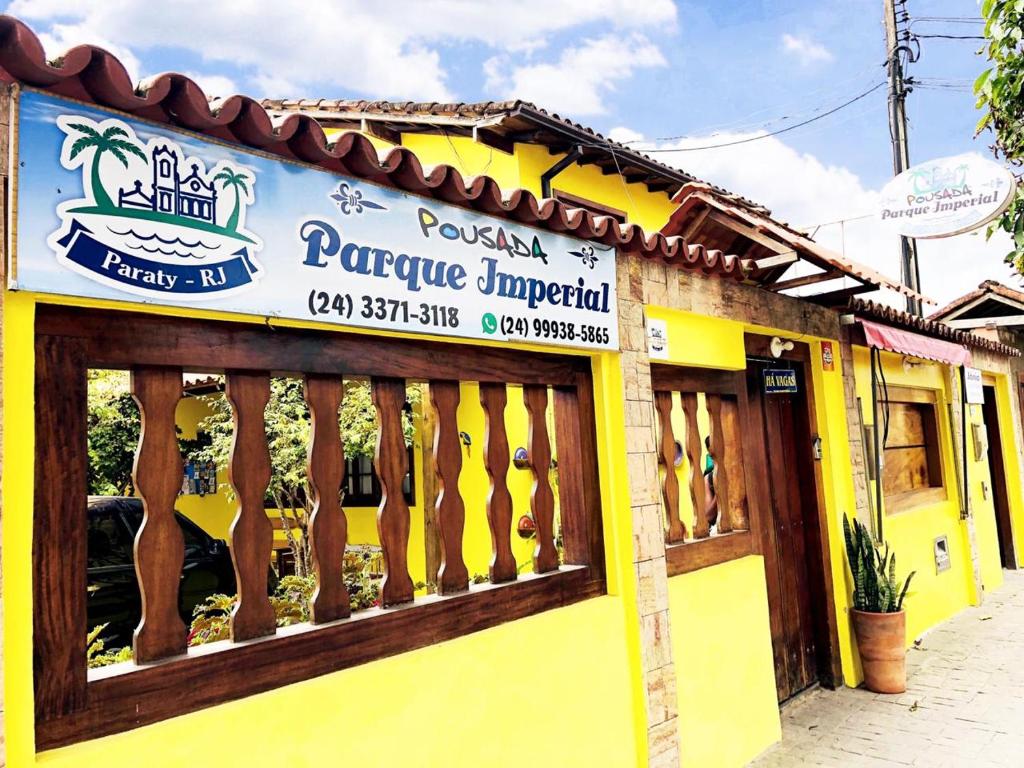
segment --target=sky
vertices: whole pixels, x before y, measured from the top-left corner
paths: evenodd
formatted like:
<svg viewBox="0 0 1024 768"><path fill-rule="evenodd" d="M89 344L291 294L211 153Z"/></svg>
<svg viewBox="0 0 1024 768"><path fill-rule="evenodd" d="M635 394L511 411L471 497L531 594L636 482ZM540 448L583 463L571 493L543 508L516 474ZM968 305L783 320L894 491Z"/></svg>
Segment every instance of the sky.
<svg viewBox="0 0 1024 768"><path fill-rule="evenodd" d="M807 126L767 136L835 108L885 80L882 0L707 0L700 2L653 0L393 0L385 6L363 0L239 0L229 3L189 0L165 3L125 0L73 4L62 0L13 0L5 10L32 25L53 57L74 44L97 43L118 55L136 80L169 70L188 73L211 94L243 93L255 97L359 98L426 101L528 100L643 150L687 149L653 155L658 159L767 205L777 218L813 232L817 240L895 278L899 275L898 240L880 229L872 217L878 191L893 174L884 87ZM907 73L920 81L907 100L911 162L972 151L989 157L990 137L973 135L978 117L969 85L984 68L980 40L924 37L928 35L980 35L977 0L907 0L914 33L920 36L920 56ZM923 291L943 304L986 280L1019 281L1002 262L1010 241L980 233L919 243ZM697 149L760 136L737 147Z"/></svg>

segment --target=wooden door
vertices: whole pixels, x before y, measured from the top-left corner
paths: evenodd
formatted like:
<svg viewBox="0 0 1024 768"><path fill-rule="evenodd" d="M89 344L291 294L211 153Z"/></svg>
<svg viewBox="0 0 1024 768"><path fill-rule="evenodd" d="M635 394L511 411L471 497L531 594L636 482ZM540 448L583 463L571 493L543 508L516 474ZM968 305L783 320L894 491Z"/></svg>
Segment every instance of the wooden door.
<svg viewBox="0 0 1024 768"><path fill-rule="evenodd" d="M1010 512L1002 445L994 387L985 385L983 389L984 393L983 415L985 424L988 445L987 454L1001 562L1002 568L1015 569L1016 564L1011 524Z"/></svg>
<svg viewBox="0 0 1024 768"><path fill-rule="evenodd" d="M769 488L765 518L761 528L778 696L780 703L810 686L819 680L819 649L826 650L827 641L821 642L821 610L815 610L821 590L817 502L807 401L802 365L795 361L765 362L751 359L748 363L748 397L755 410L761 414ZM783 367L796 369L799 392L792 394L763 394L762 371L767 367Z"/></svg>

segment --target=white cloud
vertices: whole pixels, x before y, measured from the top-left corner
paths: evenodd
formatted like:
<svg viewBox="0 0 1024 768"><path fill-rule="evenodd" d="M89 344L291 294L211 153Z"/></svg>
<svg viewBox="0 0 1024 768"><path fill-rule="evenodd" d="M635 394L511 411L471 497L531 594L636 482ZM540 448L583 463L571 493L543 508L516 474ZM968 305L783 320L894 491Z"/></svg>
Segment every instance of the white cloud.
<svg viewBox="0 0 1024 768"><path fill-rule="evenodd" d="M723 149L659 154L655 157L770 208L774 217L801 229L813 230L822 223L813 236L819 243L898 280L900 273L899 239L874 219L879 190L868 188L857 175L844 166L825 164L811 154L801 153L773 136ZM1002 233L987 242L983 232L936 240L918 240L919 261L923 293L943 304L971 290L987 278L1013 284L1018 280L1001 260L1010 247L1010 239ZM704 146L743 139L761 134L716 134L712 139L701 137L665 144L658 148ZM634 140L639 135L629 129L615 128L610 134L618 140ZM879 292L868 297L901 306L902 300L894 294ZM652 148L649 144L632 144L639 149ZM847 219L843 224L829 223Z"/></svg>
<svg viewBox="0 0 1024 768"><path fill-rule="evenodd" d="M834 58L832 53L823 45L812 40L806 36L795 36L786 32L782 37L782 48L787 54L795 56L802 66L807 66L813 64L830 62Z"/></svg>
<svg viewBox="0 0 1024 768"><path fill-rule="evenodd" d="M642 142L644 138L643 134L627 127L613 127L608 134L610 139L617 142L627 144Z"/></svg>
<svg viewBox="0 0 1024 768"><path fill-rule="evenodd" d="M548 35L596 22L622 31L654 25L661 29L674 27L677 12L671 0L652 0L639 4L626 0L528 0L498 3L469 0L394 0L383 14L378 5L352 0L253 0L229 3L189 0L155 4L144 0L106 0L102 3L63 3L56 0L14 0L8 12L42 26L49 55L59 55L69 44L96 43L113 50L139 75L136 55L158 49L183 49L197 54L207 65L224 62L240 69L253 84L265 90L253 96L346 96L355 91L376 97L449 100L454 98L438 48L452 42L474 42L499 52L530 52L546 48Z"/></svg>
<svg viewBox="0 0 1024 768"><path fill-rule="evenodd" d="M239 89L235 82L230 78L221 75L213 74L206 74L195 72L186 72L185 75L197 83L204 91L208 96L225 97L239 93Z"/></svg>
<svg viewBox="0 0 1024 768"><path fill-rule="evenodd" d="M585 40L578 46L565 49L556 62L529 64L517 67L508 56L495 57L485 62L486 87L504 98L522 98L563 114L594 115L607 112L605 102L609 93L614 91L618 82L629 78L639 69L667 66L667 62L658 48L639 32L625 36L613 34Z"/></svg>
<svg viewBox="0 0 1024 768"><path fill-rule="evenodd" d="M84 25L55 23L48 30L40 34L40 40L48 57L52 58L77 45L87 42L104 48L116 56L124 66L133 82L138 82L141 75L140 62L130 49L111 40Z"/></svg>

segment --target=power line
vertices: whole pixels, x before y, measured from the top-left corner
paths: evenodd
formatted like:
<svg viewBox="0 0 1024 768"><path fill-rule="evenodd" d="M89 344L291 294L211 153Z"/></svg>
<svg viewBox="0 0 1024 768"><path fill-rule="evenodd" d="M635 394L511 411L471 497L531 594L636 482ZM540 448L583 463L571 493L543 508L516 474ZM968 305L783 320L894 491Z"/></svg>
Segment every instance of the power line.
<svg viewBox="0 0 1024 768"><path fill-rule="evenodd" d="M776 104L762 108L722 123L717 123L691 129L687 135L654 138L653 141L669 141L697 136L708 137L722 132L739 133L754 129L766 129L773 124L800 118L804 114L818 112L824 105L814 107L810 109L798 107L796 101L781 105ZM843 86L859 80L863 83L865 76L885 65L881 64L868 67L849 77L833 82L826 86L803 92L804 101L808 97L826 93L840 95L844 89L835 86ZM782 111L786 113L777 117L758 119L754 116L766 114L772 111ZM645 143L651 140L641 139L623 142L626 145L637 143Z"/></svg>
<svg viewBox="0 0 1024 768"><path fill-rule="evenodd" d="M879 82L872 87L834 108L814 117L784 128L771 132L733 141L718 144L694 147L687 147L652 149L645 150L649 153L689 152L733 146L767 138L788 132L823 119L853 104L887 84L884 82ZM687 135L654 139L658 141L669 141L689 138Z"/></svg>
<svg viewBox="0 0 1024 768"><path fill-rule="evenodd" d="M938 34L924 34L912 33L912 37L918 39L936 39L959 40L986 40L986 37L979 35L960 35Z"/></svg>
<svg viewBox="0 0 1024 768"><path fill-rule="evenodd" d="M931 16L916 16L910 23L910 25L920 22L954 23L967 24L983 24L986 22L983 19L970 17L953 17Z"/></svg>

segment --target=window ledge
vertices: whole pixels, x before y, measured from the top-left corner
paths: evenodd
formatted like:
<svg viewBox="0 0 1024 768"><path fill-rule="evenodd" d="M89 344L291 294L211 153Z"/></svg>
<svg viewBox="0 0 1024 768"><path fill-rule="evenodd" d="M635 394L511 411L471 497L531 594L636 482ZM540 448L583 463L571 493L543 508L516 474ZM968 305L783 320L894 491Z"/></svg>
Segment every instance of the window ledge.
<svg viewBox="0 0 1024 768"><path fill-rule="evenodd" d="M738 531L713 536L705 539L689 541L681 543L666 545L666 559L668 575L670 577L697 570L744 557L754 552L753 539L751 531Z"/></svg>
<svg viewBox="0 0 1024 768"><path fill-rule="evenodd" d="M945 487L928 487L888 496L884 500L885 507L887 516L895 515L918 510L924 507L931 506L949 501L949 495Z"/></svg>

